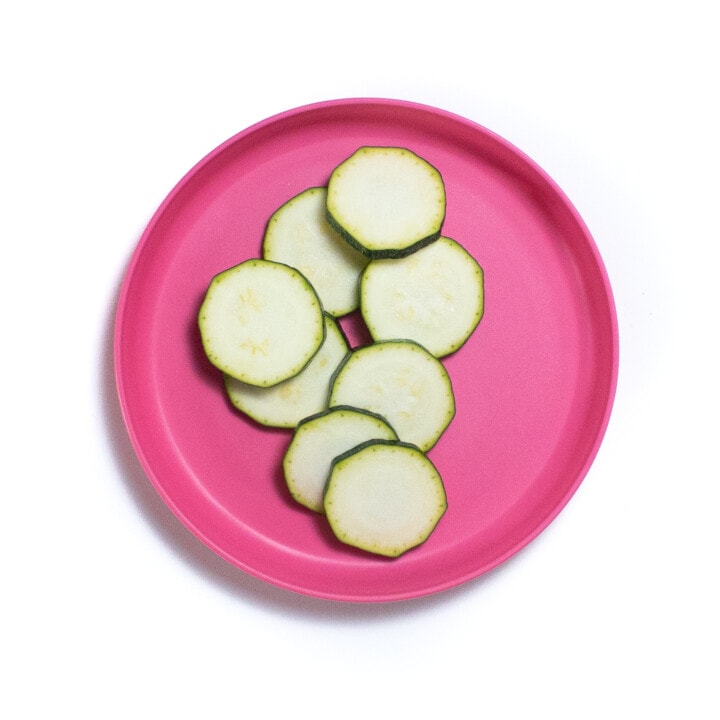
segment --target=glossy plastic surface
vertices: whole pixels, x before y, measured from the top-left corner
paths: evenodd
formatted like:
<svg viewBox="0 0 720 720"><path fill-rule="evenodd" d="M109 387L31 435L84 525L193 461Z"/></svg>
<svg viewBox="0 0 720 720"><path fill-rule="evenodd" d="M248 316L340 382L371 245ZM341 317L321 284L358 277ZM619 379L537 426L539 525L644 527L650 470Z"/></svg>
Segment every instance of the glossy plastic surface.
<svg viewBox="0 0 720 720"><path fill-rule="evenodd" d="M352 99L320 103L292 110L253 125L209 154L179 182L158 210L140 240L124 279L117 312L115 343L116 374L121 405L133 446L152 484L179 519L216 553L246 572L281 587L307 595L346 601L373 602L412 598L444 590L477 577L512 556L541 532L567 503L586 474L596 454L609 419L617 379L618 333L612 294L599 252L580 217L559 188L538 166L506 141L471 121L431 107L393 100ZM352 550L333 539L324 518L300 507L290 497L282 477L281 458L290 439L288 431L263 429L233 410L226 399L219 374L204 358L197 328L197 311L212 275L259 253L265 224L276 208L303 189L326 183L332 168L363 144L407 146L437 167L445 179L448 202L443 233L462 243L485 269L486 314L468 343L443 361L455 386L457 417L429 455L444 477L449 509L426 544L393 561ZM356 316L343 323L354 345L367 339Z"/></svg>

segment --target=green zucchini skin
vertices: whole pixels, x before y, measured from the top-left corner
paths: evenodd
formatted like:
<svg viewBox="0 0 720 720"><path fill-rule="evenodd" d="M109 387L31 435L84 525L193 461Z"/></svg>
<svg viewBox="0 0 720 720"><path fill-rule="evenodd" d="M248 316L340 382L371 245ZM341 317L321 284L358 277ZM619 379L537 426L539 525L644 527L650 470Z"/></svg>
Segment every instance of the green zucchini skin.
<svg viewBox="0 0 720 720"><path fill-rule="evenodd" d="M283 472L289 492L295 501L311 510L322 514L324 493L334 457L359 443L373 438L397 440L397 434L384 418L374 413L348 406L336 406L310 416L299 423L283 458Z"/></svg>
<svg viewBox="0 0 720 720"><path fill-rule="evenodd" d="M471 254L458 242L442 235L434 244L418 251L410 257L371 261L361 275L360 286L361 313L373 340L385 340L402 337L418 342L438 358L448 356L462 347L477 327L484 313L484 271Z"/></svg>
<svg viewBox="0 0 720 720"><path fill-rule="evenodd" d="M425 452L433 447L450 424L456 413L455 399L451 379L442 362L419 344L410 340L391 340L375 342L352 350L339 365L331 379L329 405L348 404L375 412L385 418L398 434L400 439L413 443Z"/></svg>
<svg viewBox="0 0 720 720"><path fill-rule="evenodd" d="M366 415L388 425L386 418L379 414L366 409L356 407L348 405L336 405L331 407L328 407L318 412L301 419L297 424L296 429L300 428L304 425L310 422L334 413L340 411L347 411L359 413Z"/></svg>
<svg viewBox="0 0 720 720"><path fill-rule="evenodd" d="M369 146L360 147L334 169L328 182L326 211L328 224L351 246L371 259L385 259L406 257L439 238L446 214L446 198L444 182L441 173L425 159L405 147ZM367 172L368 163L372 172Z"/></svg>
<svg viewBox="0 0 720 720"><path fill-rule="evenodd" d="M345 229L334 217L329 210L326 213L327 221L340 236L352 247L362 253L370 260L379 259L400 259L408 256L439 239L441 235L441 229L419 240L413 244L405 248L372 250L366 247Z"/></svg>
<svg viewBox="0 0 720 720"><path fill-rule="evenodd" d="M325 339L325 316L320 299L311 283L296 269L285 264L258 258L250 258L215 275L211 280L198 312L197 321L203 348L209 361L223 373L247 384L260 387L271 387L299 374L310 362ZM297 332L298 323L302 323L306 333Z"/></svg>
<svg viewBox="0 0 720 720"><path fill-rule="evenodd" d="M447 493L439 472L430 459L414 444L401 441L379 439L362 442L333 460L323 500L324 510L333 533L340 542L373 554L395 559L426 542L448 509Z"/></svg>
<svg viewBox="0 0 720 720"><path fill-rule="evenodd" d="M339 463L352 456L365 448L377 445L391 445L397 447L403 447L416 450L423 452L415 444L400 440L390 440L377 438L379 439L371 439L358 444L339 455L333 459L331 466L333 468ZM378 415L377 417L382 417Z"/></svg>

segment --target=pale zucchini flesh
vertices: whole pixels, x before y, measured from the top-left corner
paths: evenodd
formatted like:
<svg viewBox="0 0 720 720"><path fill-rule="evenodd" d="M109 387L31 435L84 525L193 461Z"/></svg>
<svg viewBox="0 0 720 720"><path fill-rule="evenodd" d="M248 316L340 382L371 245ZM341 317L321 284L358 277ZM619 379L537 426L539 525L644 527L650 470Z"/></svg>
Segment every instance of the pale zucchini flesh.
<svg viewBox="0 0 720 720"><path fill-rule="evenodd" d="M353 350L339 367L333 379L330 393L329 406L348 405L368 410L384 417L394 429L401 440L411 443L426 451L433 447L450 423L455 413L455 402L451 380L441 361L416 342L403 340L377 342Z"/></svg>
<svg viewBox="0 0 720 720"><path fill-rule="evenodd" d="M336 321L331 316L325 315L325 340L319 349L301 372L289 379L270 387L260 387L249 385L227 375L224 378L227 395L233 406L263 426L293 429L305 417L321 411L327 407L330 379L349 351L348 341Z"/></svg>
<svg viewBox="0 0 720 720"><path fill-rule="evenodd" d="M328 222L326 212L327 187L312 187L300 193L288 201L272 215L267 225L263 240L262 253L265 259L281 262L296 268L311 282L321 300L325 311L337 317L347 314L357 309L359 305L358 287L360 274L368 262L368 258L344 240Z"/></svg>
<svg viewBox="0 0 720 720"><path fill-rule="evenodd" d="M484 309L484 279L483 270L474 258L455 240L442 236L437 241L404 258L372 261L363 272L361 280L361 313L374 340L405 338L416 341L437 357L444 357L458 350L473 332L481 320Z"/></svg>
<svg viewBox="0 0 720 720"><path fill-rule="evenodd" d="M370 553L395 559L426 541L447 510L447 497L440 474L427 454L450 425L456 410L451 379L441 359L461 348L475 329L484 313L484 277L482 268L459 243L441 234L447 208L443 176L430 162L404 147L362 146L331 172L327 187L311 187L290 198L269 217L262 240L261 257L247 260L212 277L197 317L203 347L210 362L222 372L227 397L234 407L262 426L292 430L281 467L290 496L304 508L324 515L338 541ZM372 342L351 349L337 319L358 309Z"/></svg>
<svg viewBox="0 0 720 720"><path fill-rule="evenodd" d="M304 419L299 423L283 459L283 471L287 486L293 498L302 505L318 513L324 513L323 498L333 460L351 448L371 439L397 440L397 435L384 419L377 415L355 408L340 406L326 410Z"/></svg>
<svg viewBox="0 0 720 720"><path fill-rule="evenodd" d="M411 253L438 238L445 218L446 198L444 183L439 171L425 160L406 148L367 146L360 148L332 171L328 184L327 205L328 220L349 243L370 257L400 257Z"/></svg>
<svg viewBox="0 0 720 720"><path fill-rule="evenodd" d="M435 466L423 452L411 444L376 440L364 443L338 457L333 463L324 498L325 513L335 536L343 543L373 553L394 558L424 543L434 530L447 509L447 497L441 477Z"/></svg>
<svg viewBox="0 0 720 720"><path fill-rule="evenodd" d="M325 323L321 303L311 284L299 271L286 265L261 259L250 259L218 274L211 281L198 314L198 323L205 352L209 360L225 374L251 385L269 387L296 375L307 365L324 341Z"/></svg>

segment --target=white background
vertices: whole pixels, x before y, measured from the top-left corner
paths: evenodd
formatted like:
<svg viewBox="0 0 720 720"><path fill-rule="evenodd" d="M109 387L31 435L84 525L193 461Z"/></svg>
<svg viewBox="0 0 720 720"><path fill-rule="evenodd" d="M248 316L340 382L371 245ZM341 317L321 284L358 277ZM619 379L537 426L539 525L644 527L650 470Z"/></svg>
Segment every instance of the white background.
<svg viewBox="0 0 720 720"><path fill-rule="evenodd" d="M281 3L128 1L115 4L67 0L3 4L0 14L0 156L2 481L0 537L0 715L4 718L179 718L302 717L587 718L719 718L718 530L718 278L720 130L718 25L709 2L565 1L445 2ZM388 605L346 605L297 596L243 575L210 553L177 522L152 490L129 446L114 390L111 337L117 291L133 249L156 207L186 170L222 141L267 116L307 103L343 97L391 97L434 105L468 117L505 137L537 161L563 188L587 223L605 261L618 305L622 365L614 413L599 455L581 488L551 527L517 557L478 581L430 598Z"/></svg>

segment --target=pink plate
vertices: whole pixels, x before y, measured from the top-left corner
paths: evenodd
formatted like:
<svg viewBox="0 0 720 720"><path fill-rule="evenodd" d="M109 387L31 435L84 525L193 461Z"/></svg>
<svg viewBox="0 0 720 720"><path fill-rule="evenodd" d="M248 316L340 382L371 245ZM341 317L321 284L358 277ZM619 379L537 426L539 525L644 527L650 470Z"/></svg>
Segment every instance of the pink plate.
<svg viewBox="0 0 720 720"><path fill-rule="evenodd" d="M618 337L614 304L605 269L591 236L567 198L538 166L503 139L467 119L427 106L394 100L352 99L313 104L283 113L244 130L209 154L178 183L157 211L137 246L122 286L115 327L115 361L120 402L133 446L152 484L177 517L218 555L255 577L301 594L344 601L374 602L404 599L435 593L475 578L506 560L537 536L567 503L586 474L598 450L609 419L617 379ZM428 542L395 560L382 559L342 545L333 538L323 518L293 503L285 487L280 462L290 438L289 431L263 429L234 411L225 398L220 375L204 358L196 323L198 308L212 275L259 253L266 220L276 208L303 188L325 184L332 169L361 145L399 145L412 149L439 169L446 183L448 202L444 233L463 244L485 269L486 311L480 325L466 345L444 361L454 384L458 414L430 455L444 478L450 507ZM342 321L353 345L366 340L361 323L352 316Z"/></svg>

